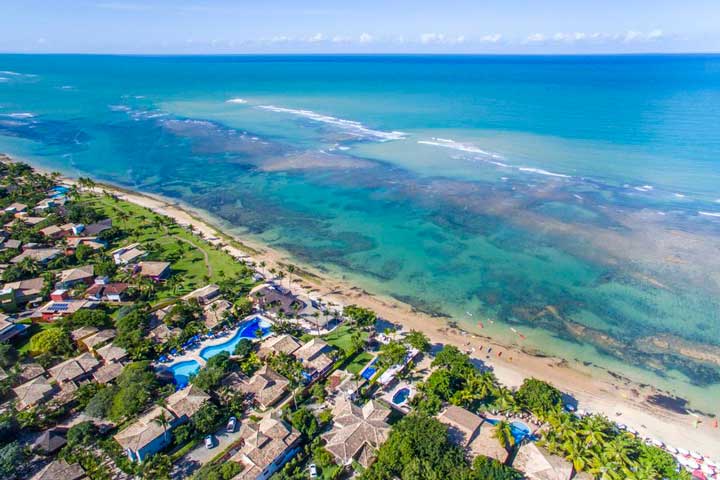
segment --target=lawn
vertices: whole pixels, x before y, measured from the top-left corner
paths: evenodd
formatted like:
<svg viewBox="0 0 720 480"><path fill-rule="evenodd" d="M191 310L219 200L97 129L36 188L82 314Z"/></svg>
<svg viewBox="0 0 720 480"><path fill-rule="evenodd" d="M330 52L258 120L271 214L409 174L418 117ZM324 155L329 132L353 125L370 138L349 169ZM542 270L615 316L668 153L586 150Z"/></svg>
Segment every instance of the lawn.
<svg viewBox="0 0 720 480"><path fill-rule="evenodd" d="M351 338L355 328L349 325L343 325L323 337L324 340L330 344L347 353L352 351L352 343ZM369 334L365 331L361 331L361 335L364 341L367 341Z"/></svg>
<svg viewBox="0 0 720 480"><path fill-rule="evenodd" d="M345 370L352 374L359 374L363 369L373 358L371 354L367 352L360 352L359 354L352 358L350 362L346 364Z"/></svg>
<svg viewBox="0 0 720 480"><path fill-rule="evenodd" d="M147 260L162 260L170 262L173 273L180 278L180 282L173 288L162 289L157 292L160 299L183 294L208 284L246 274L246 268L225 252L218 249L198 236L177 225L163 226L159 224L161 216L141 206L104 196L89 196L83 200L113 220L113 224L130 235L110 246L108 251L134 242L140 242L150 250ZM248 287L252 286L252 280L246 276Z"/></svg>

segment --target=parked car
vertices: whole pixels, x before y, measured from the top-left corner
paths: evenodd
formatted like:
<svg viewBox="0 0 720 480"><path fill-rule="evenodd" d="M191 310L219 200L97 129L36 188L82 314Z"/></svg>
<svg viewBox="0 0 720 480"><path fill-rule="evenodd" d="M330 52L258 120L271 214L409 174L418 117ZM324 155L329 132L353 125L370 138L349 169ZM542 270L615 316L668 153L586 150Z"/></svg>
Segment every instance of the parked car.
<svg viewBox="0 0 720 480"><path fill-rule="evenodd" d="M235 416L231 416L228 421L226 428L227 433L234 433L237 425L237 419Z"/></svg>
<svg viewBox="0 0 720 480"><path fill-rule="evenodd" d="M309 475L311 479L313 479L318 478L318 474L317 467L314 463L309 465Z"/></svg>
<svg viewBox="0 0 720 480"><path fill-rule="evenodd" d="M207 449L211 449L213 448L215 444L212 435L208 435L204 438L204 442Z"/></svg>

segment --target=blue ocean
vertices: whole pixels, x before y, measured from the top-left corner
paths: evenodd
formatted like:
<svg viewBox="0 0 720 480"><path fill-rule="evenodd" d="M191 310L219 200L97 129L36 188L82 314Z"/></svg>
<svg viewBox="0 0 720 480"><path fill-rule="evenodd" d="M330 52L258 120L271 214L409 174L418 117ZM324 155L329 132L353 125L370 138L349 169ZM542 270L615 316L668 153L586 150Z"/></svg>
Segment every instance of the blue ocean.
<svg viewBox="0 0 720 480"><path fill-rule="evenodd" d="M483 320L485 333L520 345L528 351L559 355L580 368L603 369L680 394L698 408L712 409L720 391L720 57L703 55L605 56L42 56L0 55L0 152L72 175L83 175L175 199L208 213L236 231L289 253L298 261L371 291L409 303L419 311L454 320L472 330Z"/></svg>

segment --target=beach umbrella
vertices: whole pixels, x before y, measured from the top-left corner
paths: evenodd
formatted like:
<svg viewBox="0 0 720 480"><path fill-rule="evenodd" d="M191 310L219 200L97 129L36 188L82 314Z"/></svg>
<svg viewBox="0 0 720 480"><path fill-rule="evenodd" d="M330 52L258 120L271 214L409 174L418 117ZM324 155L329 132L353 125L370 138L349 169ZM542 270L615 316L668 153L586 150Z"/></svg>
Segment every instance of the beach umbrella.
<svg viewBox="0 0 720 480"><path fill-rule="evenodd" d="M691 451L690 454L691 457L697 460L702 460L703 458L703 456L697 452L693 451Z"/></svg>
<svg viewBox="0 0 720 480"><path fill-rule="evenodd" d="M701 467L702 472L709 475L714 473L714 469L705 464L704 463Z"/></svg>
<svg viewBox="0 0 720 480"><path fill-rule="evenodd" d="M673 454L677 454L679 450L674 447L668 445L665 447L667 451Z"/></svg>
<svg viewBox="0 0 720 480"><path fill-rule="evenodd" d="M654 445L661 448L664 447L664 443L663 442L659 440L654 438L650 438L650 442Z"/></svg>
<svg viewBox="0 0 720 480"><path fill-rule="evenodd" d="M678 447L677 449L680 454L685 456L689 456L690 454L691 453L687 450L683 448Z"/></svg>
<svg viewBox="0 0 720 480"><path fill-rule="evenodd" d="M702 471L698 470L695 470L693 473L693 478L695 478L701 480L707 480L707 478Z"/></svg>
<svg viewBox="0 0 720 480"><path fill-rule="evenodd" d="M686 465L689 469L694 470L699 469L700 465L695 461L691 459L688 459Z"/></svg>

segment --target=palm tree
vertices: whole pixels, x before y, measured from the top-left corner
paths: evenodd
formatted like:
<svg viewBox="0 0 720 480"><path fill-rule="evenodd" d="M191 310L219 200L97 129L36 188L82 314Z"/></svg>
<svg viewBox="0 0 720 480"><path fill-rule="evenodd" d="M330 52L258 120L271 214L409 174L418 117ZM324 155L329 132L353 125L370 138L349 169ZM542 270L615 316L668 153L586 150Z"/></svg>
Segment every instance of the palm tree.
<svg viewBox="0 0 720 480"><path fill-rule="evenodd" d="M499 410L504 411L508 411L513 409L516 404L515 398L510 390L504 387L500 387L497 393L497 396L495 400L495 404Z"/></svg>
<svg viewBox="0 0 720 480"><path fill-rule="evenodd" d="M292 276L295 271L296 271L296 267L294 265L290 264L287 266L288 274L288 288L290 288L292 284Z"/></svg>
<svg viewBox="0 0 720 480"><path fill-rule="evenodd" d="M495 429L492 435L498 440L502 447L509 451L514 447L515 443L515 439L512 433L512 428L509 422L503 420L498 422L495 426Z"/></svg>
<svg viewBox="0 0 720 480"><path fill-rule="evenodd" d="M152 421L157 424L163 428L163 436L166 441L167 439L167 430L171 423L171 419L163 408L160 415Z"/></svg>
<svg viewBox="0 0 720 480"><path fill-rule="evenodd" d="M565 458L571 462L573 469L570 476L571 479L576 473L584 470L591 460L590 453L584 443L579 438L575 437L573 439L566 442L563 446L565 453Z"/></svg>
<svg viewBox="0 0 720 480"><path fill-rule="evenodd" d="M262 273L264 269L266 271L262 274L264 275L267 275L266 265L267 265L265 261L264 260L259 263L261 270Z"/></svg>

